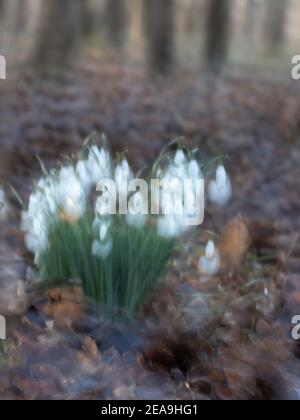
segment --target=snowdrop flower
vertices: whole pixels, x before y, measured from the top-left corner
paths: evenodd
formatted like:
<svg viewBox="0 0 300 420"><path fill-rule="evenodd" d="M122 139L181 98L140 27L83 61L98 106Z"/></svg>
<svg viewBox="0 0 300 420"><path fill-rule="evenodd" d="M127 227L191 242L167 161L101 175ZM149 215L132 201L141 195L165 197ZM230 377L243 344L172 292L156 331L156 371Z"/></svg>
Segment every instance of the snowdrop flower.
<svg viewBox="0 0 300 420"><path fill-rule="evenodd" d="M184 224L182 221L182 217L173 215L169 215L167 216L163 216L158 218L157 221L157 231L158 235L164 238L169 239L174 239L182 235L186 226L184 228Z"/></svg>
<svg viewBox="0 0 300 420"><path fill-rule="evenodd" d="M36 256L43 252L47 247L48 242L47 241L47 213L49 210L47 199L43 193L41 188L43 184L39 181L39 188L32 194L30 198L27 212L23 212L21 218L21 229L25 234L25 242L26 248Z"/></svg>
<svg viewBox="0 0 300 420"><path fill-rule="evenodd" d="M115 180L120 199L125 198L123 197L127 198L128 190L128 184L132 181L133 177L133 173L126 159L122 159L124 160L118 165L117 166L115 170Z"/></svg>
<svg viewBox="0 0 300 420"><path fill-rule="evenodd" d="M126 216L126 220L128 225L131 226L138 228L142 228L147 222L148 218L147 210L145 207L145 205L142 194L140 192L136 193L135 193L133 197L131 197L130 204L128 209L128 213Z"/></svg>
<svg viewBox="0 0 300 420"><path fill-rule="evenodd" d="M219 272L220 268L220 257L218 251L215 247L215 245L213 241L209 241L206 247L205 254L205 255L200 258L200 268L201 272L208 275L209 276L213 276L217 274Z"/></svg>
<svg viewBox="0 0 300 420"><path fill-rule="evenodd" d="M191 160L188 165L188 177L193 180L203 179L203 175L199 166L196 160Z"/></svg>
<svg viewBox="0 0 300 420"><path fill-rule="evenodd" d="M0 219L4 220L7 214L8 210L8 205L4 191L0 187Z"/></svg>
<svg viewBox="0 0 300 420"><path fill-rule="evenodd" d="M171 181L169 180L175 179L179 179L181 180L188 177L187 176L186 165L180 165L170 164L165 173L164 178L165 179Z"/></svg>
<svg viewBox="0 0 300 420"><path fill-rule="evenodd" d="M56 184L52 178L48 178L48 179L43 178L38 182L37 187L38 192L39 190L39 198L38 205L41 206L43 202L43 210L46 212L53 214L57 213L57 204L56 195L57 191Z"/></svg>
<svg viewBox="0 0 300 420"><path fill-rule="evenodd" d="M97 146L92 146L89 151L89 155L87 163L88 170L90 174L92 184L96 184L103 178L111 178L111 164L109 152L103 149L99 150Z"/></svg>
<svg viewBox="0 0 300 420"><path fill-rule="evenodd" d="M175 155L174 162L176 166L180 166L185 164L186 162L186 158L184 152L181 149L177 150L177 151Z"/></svg>
<svg viewBox="0 0 300 420"><path fill-rule="evenodd" d="M97 146L93 146L89 148L88 159L83 161L79 161L76 166L76 173L86 193L89 194L92 186L97 184L101 179L106 178L111 178L111 162L109 153L104 149L99 150Z"/></svg>
<svg viewBox="0 0 300 420"><path fill-rule="evenodd" d="M217 168L216 175L216 179L211 181L208 188L208 192L210 201L218 206L222 206L226 205L229 201L231 197L232 193L232 188L230 179L226 172L225 167L221 165Z"/></svg>
<svg viewBox="0 0 300 420"><path fill-rule="evenodd" d="M91 186L91 178L88 169L87 161L83 161L81 160L77 163L76 168L76 173L85 191L89 192L89 190Z"/></svg>
<svg viewBox="0 0 300 420"><path fill-rule="evenodd" d="M92 252L93 256L98 257L104 260L110 255L112 251L113 243L109 231L111 226L111 222L109 218L101 218L96 217L93 223L92 229L97 239L94 240L92 244Z"/></svg>
<svg viewBox="0 0 300 420"><path fill-rule="evenodd" d="M78 220L83 214L85 210L86 206L86 202L84 192L82 188L81 184L75 172L74 168L71 166L62 168L59 174L59 182L57 186L57 190L58 204L62 209L62 218L67 221L74 222Z"/></svg>
<svg viewBox="0 0 300 420"><path fill-rule="evenodd" d="M112 248L112 241L108 241L104 243L99 242L101 241L95 240L94 240L92 244L92 253L94 257L98 257L103 260L107 259L110 254L111 254Z"/></svg>

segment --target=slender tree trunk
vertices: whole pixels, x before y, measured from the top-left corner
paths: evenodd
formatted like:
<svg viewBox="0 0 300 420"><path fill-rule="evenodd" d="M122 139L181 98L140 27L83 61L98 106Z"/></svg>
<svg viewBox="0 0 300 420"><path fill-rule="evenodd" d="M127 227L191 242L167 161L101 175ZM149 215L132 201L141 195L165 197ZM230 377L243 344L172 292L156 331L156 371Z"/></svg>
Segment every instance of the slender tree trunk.
<svg viewBox="0 0 300 420"><path fill-rule="evenodd" d="M2 15L4 10L5 2L5 0L0 0L0 20L2 19L3 15Z"/></svg>
<svg viewBox="0 0 300 420"><path fill-rule="evenodd" d="M79 44L82 33L82 13L85 0L47 0L41 10L40 25L36 35L37 41L34 50L32 60L36 69L63 68L68 65Z"/></svg>
<svg viewBox="0 0 300 420"><path fill-rule="evenodd" d="M216 70L220 68L227 58L229 38L230 14L230 0L209 0L208 9L208 14L206 36L206 59L209 65Z"/></svg>
<svg viewBox="0 0 300 420"><path fill-rule="evenodd" d="M110 43L114 48L118 50L122 50L124 46L126 39L126 32L128 19L127 0L107 0L105 14L106 22L107 36Z"/></svg>
<svg viewBox="0 0 300 420"><path fill-rule="evenodd" d="M245 14L246 12L246 18L245 31L247 36L250 35L251 37L254 31L255 24L256 10L256 0L247 0Z"/></svg>
<svg viewBox="0 0 300 420"><path fill-rule="evenodd" d="M171 71L174 59L174 27L175 7L174 0L143 0L144 6L144 23L147 46L147 52L148 64L151 71L155 73L167 74Z"/></svg>
<svg viewBox="0 0 300 420"><path fill-rule="evenodd" d="M81 15L82 25L81 23L82 32L83 36L87 36L91 34L93 32L94 28L94 19L91 8L91 4L89 0L86 0L81 2Z"/></svg>
<svg viewBox="0 0 300 420"><path fill-rule="evenodd" d="M275 52L279 50L283 46L285 38L285 32L286 10L286 0L268 0L266 15L266 35L267 47L270 53Z"/></svg>
<svg viewBox="0 0 300 420"><path fill-rule="evenodd" d="M7 20L8 18L12 24L12 28L13 32L17 35L21 34L25 31L26 27L26 22L27 18L26 13L27 15L28 0L14 0L9 3Z"/></svg>

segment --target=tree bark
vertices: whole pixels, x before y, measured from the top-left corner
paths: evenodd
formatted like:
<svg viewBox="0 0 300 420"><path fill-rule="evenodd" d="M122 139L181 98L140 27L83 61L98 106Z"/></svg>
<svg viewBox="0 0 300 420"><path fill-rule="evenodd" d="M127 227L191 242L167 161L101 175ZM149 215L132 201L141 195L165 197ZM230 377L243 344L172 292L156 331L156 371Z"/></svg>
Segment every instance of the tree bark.
<svg viewBox="0 0 300 420"><path fill-rule="evenodd" d="M209 0L206 36L206 59L209 65L215 69L218 69L226 62L228 50L229 37L230 15L230 0Z"/></svg>
<svg viewBox="0 0 300 420"><path fill-rule="evenodd" d="M286 9L286 0L268 0L268 5L266 13L266 35L267 47L270 52L274 52L279 51L283 44L284 44L285 36Z"/></svg>
<svg viewBox="0 0 300 420"><path fill-rule="evenodd" d="M34 50L32 60L33 64L37 69L54 68L63 68L68 65L80 42L83 28L82 25L82 13L84 6L85 0L54 0L47 0L44 5L41 11L39 30L36 36L37 40Z"/></svg>
<svg viewBox="0 0 300 420"><path fill-rule="evenodd" d="M105 17L107 33L108 40L113 47L118 50L122 50L124 46L126 39L126 33L128 17L127 4L126 0L107 0L106 6Z"/></svg>
<svg viewBox="0 0 300 420"><path fill-rule="evenodd" d="M147 47L147 57L150 70L155 73L166 74L170 73L174 60L174 27L175 7L174 0L144 0L144 24Z"/></svg>

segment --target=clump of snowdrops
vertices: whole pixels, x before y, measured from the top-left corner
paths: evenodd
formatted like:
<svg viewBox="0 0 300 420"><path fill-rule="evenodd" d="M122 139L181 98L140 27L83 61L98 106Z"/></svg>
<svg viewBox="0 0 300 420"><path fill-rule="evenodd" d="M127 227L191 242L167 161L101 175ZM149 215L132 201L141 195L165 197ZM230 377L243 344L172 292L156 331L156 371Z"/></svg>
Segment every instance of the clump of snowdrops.
<svg viewBox="0 0 300 420"><path fill-rule="evenodd" d="M135 178L133 172L124 156L117 163L113 162L106 140L101 147L87 145L78 160L67 161L58 168L47 172L42 164L43 176L36 184L30 197L27 210L22 213L21 229L25 234L26 247L34 256L34 261L41 275L46 288L67 286L79 280L86 295L100 303L113 307L125 308L131 314L135 313L141 306L148 294L163 276L173 255L176 240L190 228L186 223L184 211L179 217L172 209L176 207L176 191L169 192L162 201L160 211L166 205L171 211L167 214L149 215L149 207L145 213L143 197L139 192L131 193L131 204L126 215L112 214L106 205L97 205L98 194L95 186L103 179L114 180L119 198L126 192L123 187ZM179 148L176 152L166 152L154 166L151 175L161 179L182 179L203 180L203 173L194 153ZM217 171L216 179L209 183L209 195L212 201L219 205L226 204L231 194L231 184L224 169L221 165ZM204 264L208 269L208 275L216 271L216 259L210 244L210 252L206 253ZM193 183L186 198L191 201L197 199Z"/></svg>

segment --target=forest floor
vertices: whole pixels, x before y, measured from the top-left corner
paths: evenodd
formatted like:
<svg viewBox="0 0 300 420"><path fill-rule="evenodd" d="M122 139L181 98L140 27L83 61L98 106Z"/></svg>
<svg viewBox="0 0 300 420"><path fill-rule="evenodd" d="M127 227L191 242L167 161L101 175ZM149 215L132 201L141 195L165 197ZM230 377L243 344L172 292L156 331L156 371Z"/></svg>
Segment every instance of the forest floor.
<svg viewBox="0 0 300 420"><path fill-rule="evenodd" d="M49 166L62 155L78 152L86 136L95 131L107 134L114 151L128 151L128 156L137 168L151 164L163 146L176 137L184 136L188 145L199 148L203 162L217 155L227 155L226 166L233 180L234 194L230 205L223 211L207 208L204 225L187 235L161 290L155 292L138 320L114 321L92 303L85 301L79 289L50 291L46 296L39 296L34 292L37 279L29 268L28 258L25 254L19 229L17 202L11 194L11 210L7 220L1 222L0 253L1 264L0 281L0 314L9 315L8 341L3 344L0 359L0 397L16 399L60 398L149 399L277 399L300 398L300 343L291 339L291 318L300 313L300 144L299 140L300 104L300 90L295 84L241 73L225 74L216 81L204 75L180 74L169 80L151 82L137 70L91 62L59 84L51 82L36 83L28 76L3 89L0 101L2 120L0 131L0 179L13 185L25 199L29 196L31 182L40 173L36 154ZM224 268L222 275L210 280L203 278L198 271L197 263L209 234L209 230L220 236L219 244Z"/></svg>

